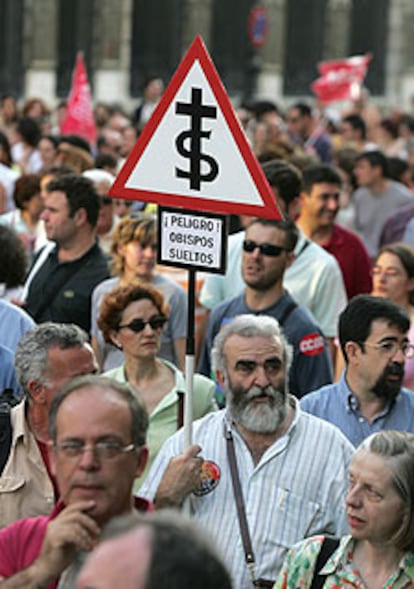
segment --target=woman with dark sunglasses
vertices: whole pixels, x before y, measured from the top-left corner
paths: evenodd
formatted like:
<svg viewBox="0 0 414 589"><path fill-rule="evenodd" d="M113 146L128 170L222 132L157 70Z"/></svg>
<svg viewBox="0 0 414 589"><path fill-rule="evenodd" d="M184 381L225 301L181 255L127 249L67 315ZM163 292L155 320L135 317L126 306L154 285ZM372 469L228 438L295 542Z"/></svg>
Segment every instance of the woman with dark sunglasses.
<svg viewBox="0 0 414 589"><path fill-rule="evenodd" d="M161 346L159 355L175 364L180 369L184 369L186 324L187 318L187 303L186 294L183 288L156 268L157 250L157 233L155 220L153 216L144 214L133 214L121 219L113 231L111 243L111 270L113 277L102 282L93 290L91 308L91 325L92 345L102 370L106 371L121 365L124 359L122 353L115 347L109 343L105 343L102 333L98 328L97 321L103 296L118 285L127 285L132 281L139 280L142 285L150 285L161 291L171 310L171 319L162 331Z"/></svg>
<svg viewBox="0 0 414 589"><path fill-rule="evenodd" d="M155 288L137 282L133 282L125 286L118 286L104 296L101 304L98 324L106 341L111 342L123 351L125 360L121 366L107 371L105 375L130 384L144 402L150 418L148 436L149 460L147 466L147 470L165 439L174 433L182 424L182 401L186 391L184 375L170 362L158 357L162 329L168 320L168 313L162 294ZM194 419L198 419L208 413L217 409L215 401L215 384L209 379L197 373L194 377L194 396L193 409ZM140 479L145 480L145 472Z"/></svg>

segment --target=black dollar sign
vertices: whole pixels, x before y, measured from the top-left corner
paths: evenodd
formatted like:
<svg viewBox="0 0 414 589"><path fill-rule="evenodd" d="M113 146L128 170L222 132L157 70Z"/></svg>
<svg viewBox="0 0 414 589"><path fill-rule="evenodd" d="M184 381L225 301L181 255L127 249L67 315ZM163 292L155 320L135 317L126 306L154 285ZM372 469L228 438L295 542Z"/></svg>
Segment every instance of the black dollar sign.
<svg viewBox="0 0 414 589"><path fill-rule="evenodd" d="M191 103L176 102L176 114L191 116L191 130L180 133L176 139L176 146L180 155L190 160L190 171L183 170L176 167L176 173L177 177L190 179L190 189L201 190L201 181L210 182L215 179L219 171L219 167L217 161L211 156L201 153L201 139L210 139L211 131L202 131L201 124L203 118L217 118L216 107L202 105L202 90L198 88L192 88ZM201 161L207 162L210 167L209 173L201 174ZM184 142L190 137L190 149L184 148Z"/></svg>

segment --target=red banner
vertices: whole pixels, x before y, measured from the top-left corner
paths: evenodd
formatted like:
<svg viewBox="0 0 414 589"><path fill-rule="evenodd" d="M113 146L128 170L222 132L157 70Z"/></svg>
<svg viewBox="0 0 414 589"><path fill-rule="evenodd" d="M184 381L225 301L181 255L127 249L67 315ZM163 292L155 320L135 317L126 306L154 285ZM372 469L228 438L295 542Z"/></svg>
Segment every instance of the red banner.
<svg viewBox="0 0 414 589"><path fill-rule="evenodd" d="M322 103L328 103L337 100L355 99L359 97L361 86L366 75L369 63L373 57L369 54L361 56L355 56L345 59L321 62L318 67L321 76L311 84L311 89Z"/></svg>
<svg viewBox="0 0 414 589"><path fill-rule="evenodd" d="M72 85L67 104L66 116L62 122L60 130L62 134L77 134L87 139L90 143L94 143L96 138L96 129L91 97L85 64L83 58L82 53L78 51L74 72L72 78Z"/></svg>

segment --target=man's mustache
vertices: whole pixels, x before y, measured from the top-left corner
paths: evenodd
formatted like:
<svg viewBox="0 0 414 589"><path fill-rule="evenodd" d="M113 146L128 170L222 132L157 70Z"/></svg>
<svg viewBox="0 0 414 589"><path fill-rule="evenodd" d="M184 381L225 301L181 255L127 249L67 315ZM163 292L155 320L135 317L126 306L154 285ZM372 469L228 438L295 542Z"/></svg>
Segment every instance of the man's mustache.
<svg viewBox="0 0 414 589"><path fill-rule="evenodd" d="M404 377L404 367L403 365L399 363L394 362L388 366L385 371L385 374L388 375L394 376L398 376L402 378Z"/></svg>
<svg viewBox="0 0 414 589"><path fill-rule="evenodd" d="M263 388L256 385L251 387L247 393L246 398L249 401L255 398L263 396L267 396L273 400L278 400L283 393L279 390L269 385Z"/></svg>

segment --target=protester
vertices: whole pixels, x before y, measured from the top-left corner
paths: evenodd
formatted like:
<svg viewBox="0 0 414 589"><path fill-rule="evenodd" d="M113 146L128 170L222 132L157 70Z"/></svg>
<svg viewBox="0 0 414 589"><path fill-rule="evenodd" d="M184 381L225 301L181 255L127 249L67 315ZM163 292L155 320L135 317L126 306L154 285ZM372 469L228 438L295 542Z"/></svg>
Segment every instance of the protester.
<svg viewBox="0 0 414 589"><path fill-rule="evenodd" d="M305 236L318 244L335 257L341 269L348 299L358 294L371 292L371 261L367 251L360 238L354 233L342 227L335 222L336 217L339 211L342 180L339 174L333 166L319 164L303 169L303 189L301 195L301 206L297 224Z"/></svg>
<svg viewBox="0 0 414 589"><path fill-rule="evenodd" d="M19 519L49 513L58 496L56 481L50 470L50 465L47 452L49 416L49 410L56 393L73 377L97 372L97 365L86 334L75 325L51 323L46 322L26 332L21 338L15 354L15 369L23 400L11 410L9 422L10 428L9 436L10 448L7 447L7 441L4 431L0 450L4 463L0 479L0 528L5 526Z"/></svg>
<svg viewBox="0 0 414 589"><path fill-rule="evenodd" d="M356 446L367 436L381 429L391 429L414 432L414 393L402 387L405 359L414 357L414 347L409 342L407 335L410 324L408 316L402 308L386 299L365 295L360 295L353 298L341 315L339 323L339 339L346 367L337 383L329 385L306 396L301 402L302 409L329 421L338 427L350 440Z"/></svg>
<svg viewBox="0 0 414 589"><path fill-rule="evenodd" d="M268 220L257 218L252 220L246 230L241 263L245 287L242 293L225 301L213 309L210 315L199 364L199 371L207 376L211 376L211 361L210 356L214 338L224 324L234 317L244 313L252 313L256 315L269 315L277 319L293 349L293 359L289 376L289 392L299 398L323 384L332 382L332 368L329 350L319 327L305 307L297 304L288 291L283 288L285 272L294 260L293 252L297 241L297 232L293 221Z"/></svg>
<svg viewBox="0 0 414 589"><path fill-rule="evenodd" d="M320 582L319 587L347 587L351 588L372 587L410 587L414 582L413 564L414 560L414 487L412 474L414 470L414 435L395 431L385 431L374 434L365 440L356 450L349 469L349 484L346 499L346 505L350 534L341 538L335 551L326 552L323 567L317 567L318 556L323 549L324 536L310 537L294 546L288 554L274 589L309 589L314 579Z"/></svg>
<svg viewBox="0 0 414 589"><path fill-rule="evenodd" d="M63 587L74 587L78 573L86 556L97 544L103 527L115 516L131 514L135 508L145 512L152 506L142 499L133 500L132 487L134 479L139 476L145 466L147 455L145 443L148 419L144 408L126 385L99 376L87 376L73 380L56 395L51 405L49 419L49 435L52 443L49 451L51 472L56 477L61 499L49 515L22 519L0 531L0 577L2 589L36 587L54 589L59 581Z"/></svg>
<svg viewBox="0 0 414 589"><path fill-rule="evenodd" d="M46 188L45 208L41 216L45 223L47 237L52 243L46 246L35 260L25 284L27 295L25 301L26 309L37 322L49 321L73 322L89 333L91 318L91 297L94 287L109 275L106 258L96 242L95 229L99 212L99 198L91 181L86 178L74 175L66 175L49 183Z"/></svg>
<svg viewBox="0 0 414 589"><path fill-rule="evenodd" d="M168 319L168 312L162 294L151 286L138 283L132 283L124 286L117 286L103 297L98 324L106 341L110 341L124 352L124 363L117 368L108 371L104 374L119 381L130 384L142 400L149 414L148 444L149 456L147 468L151 465L163 442L183 425L183 414L187 385L183 374L174 364L158 357L162 330ZM211 380L199 374L195 374L193 382L193 415L196 420L217 408L214 398L215 386Z"/></svg>
<svg viewBox="0 0 414 589"><path fill-rule="evenodd" d="M185 499L196 521L215 538L219 552L231 571L234 585L239 589L250 589L253 581L259 586L266 586L276 578L287 549L305 536L315 533L343 534L346 530L345 515L341 506L344 497L346 472L354 448L336 427L301 411L297 400L288 394L287 376L291 361L291 350L276 320L268 316L240 315L223 327L214 341L213 358L218 380L225 392L227 408L196 421L193 425L193 445L185 449L183 431L177 432L165 442L141 488L142 495L155 500L156 507L180 507ZM244 519L244 511L252 546L248 548L242 539L248 535L240 531L239 518ZM245 551L254 553L253 562L245 563Z"/></svg>
<svg viewBox="0 0 414 589"><path fill-rule="evenodd" d="M402 184L388 179L387 157L380 150L370 150L358 155L354 171L359 188L354 193L353 197L355 208L355 228L363 240L371 258L375 257L380 246L380 237L385 223L388 217L395 209L411 203L413 198L411 191Z"/></svg>
<svg viewBox="0 0 414 589"><path fill-rule="evenodd" d="M332 159L332 145L330 137L308 104L302 102L298 102L288 109L286 117L287 127L292 143L298 145L307 153L317 156L320 161L324 163L331 163Z"/></svg>
<svg viewBox="0 0 414 589"><path fill-rule="evenodd" d="M41 217L44 205L41 195L40 180L40 175L36 174L25 174L16 180L14 190L13 196L16 208L13 210L0 216L0 224L12 227L19 235L24 245L27 252L28 258L31 261L37 252L46 245L47 239L45 231L44 222Z"/></svg>
<svg viewBox="0 0 414 589"><path fill-rule="evenodd" d="M333 341L336 336L338 318L347 301L341 270L335 258L318 245L307 238L300 230L294 253L294 259L285 271L283 284L297 303L308 308L317 322L329 344L333 357L335 350ZM245 238L244 230L229 237L227 255L227 273L223 276L210 274L204 281L200 295L200 302L210 310L219 303L242 292L244 287L241 271L242 245ZM263 164L262 168L273 192L278 206L284 215L293 220L297 217L300 204L300 195L302 188L302 175L296 167L279 160L273 160Z"/></svg>

